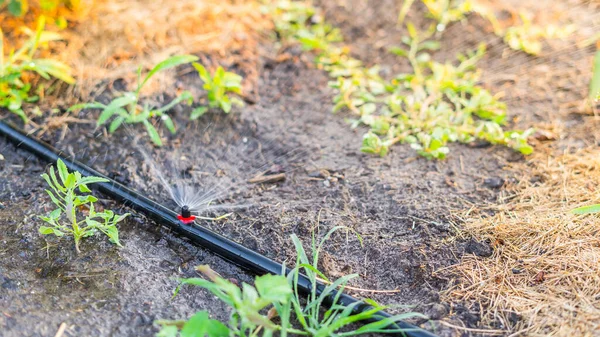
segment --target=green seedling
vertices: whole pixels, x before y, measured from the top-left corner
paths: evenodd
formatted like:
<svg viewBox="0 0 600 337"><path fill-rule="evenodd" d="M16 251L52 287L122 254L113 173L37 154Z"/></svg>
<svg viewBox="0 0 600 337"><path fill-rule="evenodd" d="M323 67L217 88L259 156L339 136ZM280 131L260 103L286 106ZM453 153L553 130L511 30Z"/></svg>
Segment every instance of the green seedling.
<svg viewBox="0 0 600 337"><path fill-rule="evenodd" d="M428 30L421 32L411 23L407 23L408 35L402 38L402 45L389 49L393 53L408 60L413 72L397 74L389 81L381 77L377 66L367 68L358 60L350 56L347 48L337 46L336 42L341 40L341 36L330 38L321 33L326 25L317 10L305 2L293 2L282 0L271 5L271 13L280 36L293 40L318 52L315 61L319 67L327 71L332 79L329 85L335 89L333 112L345 110L355 115L349 120L353 128L362 124L370 127L370 131L363 137L361 151L382 156L388 153L390 146L397 143L408 143L419 155L429 158L444 159L449 152L448 142L468 143L479 139L495 144L508 146L524 154L529 154L533 150L526 140L533 130L522 131L506 131L502 128L506 121L506 105L479 84L480 71L475 66L485 53L485 45L481 46L475 51L466 55L458 55L458 61L441 63L433 60L431 54L440 48L440 42L431 39L443 24L462 19L473 5L470 1L428 0L423 1L438 21L438 25L431 25ZM318 42L305 43L300 39L304 36L319 36ZM413 1L405 1L401 20ZM330 26L327 31L334 32Z"/></svg>
<svg viewBox="0 0 600 337"><path fill-rule="evenodd" d="M90 194L89 184L109 181L108 179L92 176L83 178L79 172L69 172L63 161L58 159L57 166L58 178L53 167L50 167L49 175L45 173L41 175L51 188L46 190L52 201L58 208L50 212L48 216L40 216L50 226L40 226L39 231L41 235L54 235L58 237L73 236L75 243L76 252L80 252L79 244L82 238L91 236L99 231L106 235L112 243L120 246L118 230L116 225L130 214L118 215L109 210L97 212L93 204L99 199ZM82 211L87 208L87 215Z"/></svg>
<svg viewBox="0 0 600 337"><path fill-rule="evenodd" d="M30 76L31 73L35 73L47 80L53 77L72 85L75 81L71 74L71 69L66 65L61 62L55 60L43 58L34 58L39 47L47 45L50 41L56 41L61 39L60 35L52 32L44 31L45 19L40 16L35 33L27 29L22 30L29 36L29 40L19 49L10 51L5 56L4 43L4 36L0 29L0 107L6 108L11 112L19 116L27 124L28 118L23 108L24 103L32 103L38 101L39 97L31 92L33 88L26 78Z"/></svg>
<svg viewBox="0 0 600 337"><path fill-rule="evenodd" d="M176 129L171 117L166 113L180 102L184 102L190 105L193 100L191 93L185 90L169 103L159 108L140 104L140 93L143 87L153 75L161 71L198 60L196 56L188 55L177 55L169 58L161 62L151 69L142 80L142 68L138 68L138 80L136 90L132 92L126 92L114 99L107 105L98 102L78 104L71 107L69 111L84 109L100 109L101 113L97 121L97 127L106 124L112 119L108 128L109 133L115 132L123 123L130 124L135 124L142 123L145 127L153 143L158 146L162 146L162 140L157 130L150 120L156 116L161 120L169 132L175 135Z"/></svg>
<svg viewBox="0 0 600 337"><path fill-rule="evenodd" d="M336 231L344 227L335 227L327 233L318 245L313 234L310 259L297 236L291 235L297 254L296 267L289 272L287 276L267 275L256 278L254 287L244 283L241 289L229 281L222 278L207 266L203 266L196 268L209 279L196 278L182 279L181 284L200 286L206 289L233 309L227 325L210 319L206 311L198 312L187 321L156 321L162 327L156 337L176 337L207 336L211 337L232 336L258 336L262 331L262 336L272 336L276 333L283 337L290 335L325 337L336 337L383 333L402 333L402 329L383 329L388 325L410 317L425 317L419 314L411 313L394 316L374 323L367 323L358 329L353 324L365 322L375 317L384 307L370 300L365 301L374 308L359 314L351 313L361 302L345 307L337 302L348 282L358 275L349 275L331 282L324 274L317 269L320 252L326 240ZM298 282L300 273L304 273L310 280L313 286L310 293L305 297L299 295ZM319 295L316 285L319 279L324 280L327 285ZM333 305L326 309L323 302L328 298L333 298ZM298 321L297 326L292 325L292 321ZM282 265L282 272L287 269Z"/></svg>
<svg viewBox="0 0 600 337"><path fill-rule="evenodd" d="M288 282L294 291L294 296L291 297L291 307L304 332L311 336L326 337L331 336L335 337L385 333L402 334L402 329L385 328L399 321L412 317L427 318L419 313L410 313L402 314L370 323L364 323L376 316L378 312L387 308L369 299L364 301L373 307L361 313L355 314L351 312L362 303L358 302L348 306L343 306L338 302L348 283L352 279L359 276L355 274L347 275L335 280L329 280L323 273L318 270L319 256L326 242L332 234L339 230L348 228L341 226L336 226L327 232L319 243L312 234L310 256L306 251L298 237L293 233L292 238L296 251L296 266L288 276ZM298 278L301 273L307 276L312 286L310 293L304 298L299 295ZM320 279L328 285L317 295L317 283ZM329 308L325 307L324 302L327 297L333 298L333 305ZM278 312L286 312L290 308L277 306ZM358 323L363 325L359 328L351 326Z"/></svg>
<svg viewBox="0 0 600 337"><path fill-rule="evenodd" d="M200 77L204 84L203 87L207 92L208 107L204 105L193 110L190 117L193 121L198 118L208 111L209 108L215 108L220 109L226 113L230 112L233 104L240 106L243 106L243 101L236 97L230 97L229 94L232 93L240 94L242 77L232 72L226 72L223 68L219 66L212 76L205 67L198 63L193 63L194 68L198 71Z"/></svg>

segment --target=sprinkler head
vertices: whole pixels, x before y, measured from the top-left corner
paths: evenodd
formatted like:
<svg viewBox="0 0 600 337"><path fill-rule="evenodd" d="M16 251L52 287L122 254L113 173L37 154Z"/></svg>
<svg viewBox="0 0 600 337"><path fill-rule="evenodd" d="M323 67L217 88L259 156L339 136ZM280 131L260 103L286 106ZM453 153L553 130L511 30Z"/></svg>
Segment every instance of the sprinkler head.
<svg viewBox="0 0 600 337"><path fill-rule="evenodd" d="M185 205L181 207L181 216L184 218L190 218L191 216L191 212L188 206L186 205Z"/></svg>
<svg viewBox="0 0 600 337"><path fill-rule="evenodd" d="M192 212L191 211L187 205L185 205L181 207L181 212L177 217L181 222L185 224L189 224L194 222L196 217L190 213Z"/></svg>

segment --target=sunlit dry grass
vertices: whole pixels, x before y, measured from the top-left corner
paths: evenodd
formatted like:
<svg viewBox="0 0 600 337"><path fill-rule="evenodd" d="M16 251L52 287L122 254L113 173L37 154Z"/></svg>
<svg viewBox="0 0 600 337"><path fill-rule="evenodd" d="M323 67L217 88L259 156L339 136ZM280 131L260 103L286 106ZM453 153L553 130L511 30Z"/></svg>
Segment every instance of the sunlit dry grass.
<svg viewBox="0 0 600 337"><path fill-rule="evenodd" d="M479 240L488 240L495 247L493 256L489 258L465 256L460 264L440 273L453 279L453 286L443 295L448 299L481 303L481 316L487 324L493 324L512 333L523 332L531 336L591 336L600 333L600 215L576 216L568 212L575 207L600 202L600 151L594 149L554 157L540 148L537 152L526 164L517 163L510 170L526 173L517 185L512 187L513 197L507 199L495 208L496 214L490 217L468 213L459 214L465 221L463 230Z"/></svg>

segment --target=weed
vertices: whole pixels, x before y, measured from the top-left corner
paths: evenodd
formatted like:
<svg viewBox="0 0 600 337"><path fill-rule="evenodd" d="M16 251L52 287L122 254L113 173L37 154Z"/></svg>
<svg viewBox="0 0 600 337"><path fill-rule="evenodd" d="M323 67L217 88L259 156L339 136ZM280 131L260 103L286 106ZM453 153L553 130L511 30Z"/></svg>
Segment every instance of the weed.
<svg viewBox="0 0 600 337"><path fill-rule="evenodd" d="M403 46L391 48L391 52L407 59L412 67L412 73L396 74L390 81L380 77L378 67L365 68L359 60L349 56L347 48L339 47L333 43L341 40L332 28L325 24L315 8L283 0L276 3L271 9L276 28L281 29L280 35L301 43L306 49L318 51L315 61L319 67L327 71L333 79L330 84L337 92L333 99L335 112L345 109L357 117L350 120L353 127L363 124L370 127L370 131L363 136L361 151L382 156L388 153L389 147L396 143L409 143L417 153L427 158L444 159L448 152L447 142L473 142L477 139L508 146L527 155L534 150L527 144L527 138L533 131L504 131L502 127L506 118L506 107L498 98L477 84L480 74L474 65L485 54L485 46L481 46L474 52L464 55L458 55L458 63L440 63L432 60L430 52L439 49L439 43L430 39L440 27L432 26L426 31L420 33L411 23L407 23L408 33L402 40ZM305 36L311 36L310 44L300 39ZM433 7L435 2L427 2ZM318 33L328 30L328 34Z"/></svg>
<svg viewBox="0 0 600 337"><path fill-rule="evenodd" d="M497 19L493 8L471 0L420 0L428 11L427 15L437 22L436 29L439 32L444 31L448 24L455 22L464 20L469 13L476 13L490 22L496 35L503 38L504 42L513 50L520 50L532 55L539 55L542 50L542 41L549 39L564 39L575 31L575 25L569 25L560 27L552 24L537 25L532 23L532 17L529 13L523 12L518 13L520 24L514 25L504 28ZM406 0L401 8L398 20L401 25L404 20L415 0Z"/></svg>
<svg viewBox="0 0 600 337"><path fill-rule="evenodd" d="M192 336L190 332L194 329L201 331L200 336L257 336L262 329L264 336L272 336L275 332L284 337L290 334L324 337L351 336L363 334L384 333L399 333L401 329L383 329L397 321L414 316L424 316L413 313L399 315L371 323L367 323L361 327L353 330L350 325L363 322L377 316L377 313L385 308L370 300L365 301L374 308L358 314L353 314L352 310L362 303L358 302L349 306L343 306L338 301L349 280L358 275L348 275L332 282L317 269L319 254L326 240L336 231L344 227L335 227L327 233L318 245L313 235L310 259L297 236L292 235L292 240L295 246L297 255L296 266L287 276L267 275L256 278L254 287L244 283L241 289L237 286L221 277L207 266L197 267L209 280L198 278L183 279L180 283L204 287L233 309L227 325L209 319L206 311L199 311L187 321L156 321L162 327L157 337L176 337L179 332L181 337ZM305 298L299 294L298 281L301 272L305 273L312 283L311 291ZM328 284L319 294L317 287L318 278L324 279ZM324 308L325 299L331 299L333 303L329 309ZM292 318L299 323L297 327L292 326ZM279 316L278 323L273 319ZM287 269L283 265L282 272ZM270 308L265 315L266 308Z"/></svg>
<svg viewBox="0 0 600 337"><path fill-rule="evenodd" d="M29 120L23 109L23 104L35 102L40 98L36 95L32 95L32 86L27 79L30 73L36 73L45 79L57 78L71 85L75 81L71 75L71 70L67 65L55 60L43 58L34 58L38 47L46 45L52 41L61 40L60 34L44 31L45 20L42 16L38 21L37 28L35 32L25 28L22 30L29 35L29 40L20 48L16 51L12 50L6 56L4 49L4 37L0 29L0 107L6 108L11 112L19 116L25 123Z"/></svg>
<svg viewBox="0 0 600 337"><path fill-rule="evenodd" d="M154 117L159 117L169 131L173 134L176 132L175 126L171 118L166 112L176 105L183 101L192 104L192 96L190 92L185 91L179 95L169 103L160 108L150 107L148 104L140 105L140 91L150 78L158 72L197 60L197 57L190 55L173 56L159 63L147 73L143 80L141 78L142 67L138 68L138 80L136 90L132 92L125 92L121 96L114 99L107 105L98 102L78 104L71 107L68 111L83 109L101 109L101 113L97 121L97 127L105 124L114 116L108 128L109 133L115 132L123 123L130 124L142 123L145 127L153 143L158 146L162 146L162 141L157 130L149 120Z"/></svg>
<svg viewBox="0 0 600 337"><path fill-rule="evenodd" d="M98 200L92 194L82 194L91 192L87 185L100 182L109 182L104 178L91 176L83 178L78 171L70 173L63 161L59 159L56 163L59 181L55 173L54 167L50 167L49 175L45 173L41 175L51 188L46 190L52 201L58 207L47 216L39 217L51 226L40 226L39 231L41 235L54 235L58 237L69 235L74 237L76 252L80 252L79 245L81 238L92 236L98 231L103 233L115 244L120 246L117 224L130 214L117 215L113 211L107 210L97 213L93 204ZM87 215L81 214L81 209L88 209Z"/></svg>
<svg viewBox="0 0 600 337"><path fill-rule="evenodd" d="M205 67L198 63L193 63L194 68L198 71L200 77L204 83L203 87L207 92L208 107L202 106L194 109L190 117L193 120L198 118L204 114L209 108L218 108L227 113L231 112L232 104L243 106L243 101L236 97L229 97L229 93L241 94L241 85L242 77L232 72L226 72L223 68L219 66L212 76L206 69Z"/></svg>
<svg viewBox="0 0 600 337"><path fill-rule="evenodd" d="M520 50L533 55L539 55L542 50L542 41L549 39L562 39L567 37L574 32L575 26L571 25L560 27L551 24L541 25L533 24L531 14L524 12L520 12L519 17L522 22L518 25L514 25L502 30L495 29L496 34L503 37L505 43L511 48L515 50ZM489 16L488 19L495 20Z"/></svg>

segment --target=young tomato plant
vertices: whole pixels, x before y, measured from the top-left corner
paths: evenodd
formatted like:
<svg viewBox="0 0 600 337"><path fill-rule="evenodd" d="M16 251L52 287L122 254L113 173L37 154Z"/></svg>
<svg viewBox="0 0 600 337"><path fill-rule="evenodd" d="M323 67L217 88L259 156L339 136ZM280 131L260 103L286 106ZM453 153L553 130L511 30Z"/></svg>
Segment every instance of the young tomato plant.
<svg viewBox="0 0 600 337"><path fill-rule="evenodd" d="M92 195L83 193L90 193L89 184L109 181L100 177L82 177L79 172L69 172L63 161L59 159L57 165L58 178L53 167L50 167L49 175L45 173L41 175L51 188L46 190L52 201L58 208L50 212L48 216L40 216L49 226L40 226L39 231L41 235L54 235L58 237L73 236L75 243L76 252L80 252L79 244L82 238L91 236L99 231L105 234L111 242L120 246L117 224L130 214L117 215L113 211L107 210L97 213L93 204L98 200ZM88 212L84 215L81 210L87 208Z"/></svg>
<svg viewBox="0 0 600 337"><path fill-rule="evenodd" d="M206 69L205 67L198 63L193 63L194 68L197 70L200 77L204 83L203 87L207 92L208 107L206 106L202 106L194 109L190 117L193 120L197 119L205 113L210 108L217 108L226 113L230 113L233 104L240 106L243 106L243 101L236 97L230 97L228 93L233 93L240 94L242 77L232 72L226 72L220 65L212 76Z"/></svg>
<svg viewBox="0 0 600 337"><path fill-rule="evenodd" d="M52 77L59 79L69 84L73 84L75 81L71 74L71 69L66 65L56 60L41 58L34 58L38 47L46 45L49 42L61 39L60 35L50 32L44 31L45 20L42 16L38 21L37 29L34 33L28 29L23 29L24 32L30 36L29 40L20 48L16 51L12 50L5 55L4 44L4 36L0 29L0 107L6 108L11 112L19 116L27 124L28 118L23 109L23 104L35 102L40 98L36 95L31 94L32 86L26 79L29 73L36 73L46 80Z"/></svg>
<svg viewBox="0 0 600 337"><path fill-rule="evenodd" d="M214 337L235 336L243 337L250 336L258 336L261 331L263 336L272 336L277 332L280 336L297 335L324 337L336 337L383 333L402 333L401 329L385 328L401 320L414 316L425 317L419 314L409 313L391 317L375 322L367 323L356 329L355 323L363 323L377 316L378 312L386 308L370 300L365 301L373 307L361 313L353 313L352 310L363 303L357 302L349 306L343 306L338 301L349 280L358 275L349 275L331 282L324 274L317 269L320 252L326 240L336 231L344 227L335 227L327 233L318 245L313 235L311 255L310 259L299 239L295 235L291 236L297 252L296 267L288 272L287 276L265 275L256 278L254 287L244 283L241 289L229 281L222 278L207 266L201 266L196 268L209 279L196 278L184 279L180 283L198 286L206 289L232 308L230 319L227 325L209 319L206 311L199 312L187 321L156 321L162 327L157 337L181 337L204 336ZM301 271L308 277L312 285L310 292L305 296L299 295L298 283ZM321 277L328 285L318 293L317 284ZM323 302L327 299L333 299L333 305L326 309ZM287 269L282 265L282 272ZM193 331L200 332L196 336ZM298 322L295 326L291 322ZM271 308L265 313L266 308Z"/></svg>
<svg viewBox="0 0 600 337"><path fill-rule="evenodd" d="M153 143L158 146L162 146L162 141L157 130L150 120L154 117L158 117L173 135L176 131L175 126L171 118L167 113L173 107L183 101L190 105L193 99L190 92L185 91L178 96L169 103L160 108L152 107L147 104L140 105L140 93L143 87L152 76L161 71L197 60L197 57L190 55L177 55L169 58L159 63L147 73L143 80L141 80L141 66L138 70L138 83L135 91L131 92L125 92L121 96L114 99L107 105L98 102L78 104L71 107L68 111L83 109L101 109L101 113L97 121L97 127L106 124L113 117L108 129L109 133L116 131L123 123L130 124L142 123L145 127Z"/></svg>

